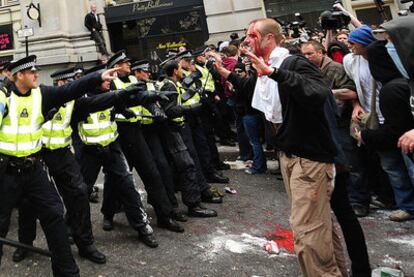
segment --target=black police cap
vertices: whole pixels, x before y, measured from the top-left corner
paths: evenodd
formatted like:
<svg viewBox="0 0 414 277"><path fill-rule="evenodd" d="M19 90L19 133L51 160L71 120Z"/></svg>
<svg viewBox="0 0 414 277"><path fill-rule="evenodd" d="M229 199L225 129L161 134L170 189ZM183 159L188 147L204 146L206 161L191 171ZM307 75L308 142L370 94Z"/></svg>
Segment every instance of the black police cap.
<svg viewBox="0 0 414 277"><path fill-rule="evenodd" d="M76 75L82 72L83 71L78 71L80 70L74 67L70 67L72 68L58 70L51 74L50 77L55 81L71 79L74 79Z"/></svg>
<svg viewBox="0 0 414 277"><path fill-rule="evenodd" d="M122 62L126 62L131 60L126 56L125 51L126 50L120 50L111 57L108 61L107 66L108 68L112 68L117 64Z"/></svg>
<svg viewBox="0 0 414 277"><path fill-rule="evenodd" d="M149 72L150 70L150 64L148 60L139 60L141 61L134 62L131 66L131 70L133 71L140 70Z"/></svg>
<svg viewBox="0 0 414 277"><path fill-rule="evenodd" d="M96 66L95 66L91 68L87 69L84 71L84 75L85 75L95 72L99 71L104 70L106 69L106 65L105 64L101 64Z"/></svg>
<svg viewBox="0 0 414 277"><path fill-rule="evenodd" d="M12 75L13 75L19 72L27 70L33 71L37 71L38 69L36 65L37 56L35 55L30 55L30 56L23 58L14 62L11 62L8 67L9 71L11 71Z"/></svg>

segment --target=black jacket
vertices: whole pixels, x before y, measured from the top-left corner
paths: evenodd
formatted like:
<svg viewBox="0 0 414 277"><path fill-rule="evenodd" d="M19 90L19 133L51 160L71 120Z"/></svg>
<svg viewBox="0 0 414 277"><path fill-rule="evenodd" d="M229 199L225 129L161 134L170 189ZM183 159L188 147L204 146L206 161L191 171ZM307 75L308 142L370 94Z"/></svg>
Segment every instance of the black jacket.
<svg viewBox="0 0 414 277"><path fill-rule="evenodd" d="M100 31L102 30L102 26L100 22L99 15L97 21L94 14L90 12L85 17L84 24L87 29L91 32L92 32L94 28L96 31Z"/></svg>
<svg viewBox="0 0 414 277"><path fill-rule="evenodd" d="M326 117L324 109L326 100L328 95L331 91L324 83L320 70L303 56L289 56L282 64L278 71L268 77L278 82L280 99L282 107L283 121L276 138L275 144L278 149L284 152L288 155L291 154L311 160L320 162L333 163L336 152L336 148L331 136L331 132Z"/></svg>
<svg viewBox="0 0 414 277"><path fill-rule="evenodd" d="M251 106L252 100L254 93L257 80L257 74L253 74L248 77L243 78L236 74L237 73L232 72L229 76L227 80L234 85L235 93L236 110L238 114L242 116L244 115L248 115L261 114L261 112Z"/></svg>
<svg viewBox="0 0 414 277"><path fill-rule="evenodd" d="M399 79L395 79L389 82L382 87L379 97L380 101L380 108L385 120L383 125L377 130L366 130L361 133L364 143L368 146L381 151L396 150L397 148L398 139L406 132L414 128L414 119L411 113L410 100L410 91L407 80L400 78Z"/></svg>

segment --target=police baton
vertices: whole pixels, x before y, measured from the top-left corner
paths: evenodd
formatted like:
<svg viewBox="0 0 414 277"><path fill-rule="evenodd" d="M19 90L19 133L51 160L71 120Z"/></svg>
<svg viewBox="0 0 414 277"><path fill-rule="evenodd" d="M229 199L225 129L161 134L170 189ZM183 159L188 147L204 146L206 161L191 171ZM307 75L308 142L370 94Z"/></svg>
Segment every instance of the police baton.
<svg viewBox="0 0 414 277"><path fill-rule="evenodd" d="M15 241L11 240L6 238L0 237L0 243L17 248L21 248L47 257L51 257L52 256L50 252L50 251L42 249L25 244Z"/></svg>

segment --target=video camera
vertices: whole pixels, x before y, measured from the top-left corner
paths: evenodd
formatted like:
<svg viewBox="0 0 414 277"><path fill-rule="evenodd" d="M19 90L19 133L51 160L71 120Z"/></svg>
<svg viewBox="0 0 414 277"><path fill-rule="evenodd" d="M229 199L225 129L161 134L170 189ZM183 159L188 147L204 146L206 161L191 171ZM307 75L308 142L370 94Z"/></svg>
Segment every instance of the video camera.
<svg viewBox="0 0 414 277"><path fill-rule="evenodd" d="M339 29L345 27L350 23L351 19L351 17L346 12L338 10L334 8L332 10L328 10L321 13L320 18L320 23L323 30L334 30ZM334 5L335 3L341 3L341 1L335 1Z"/></svg>

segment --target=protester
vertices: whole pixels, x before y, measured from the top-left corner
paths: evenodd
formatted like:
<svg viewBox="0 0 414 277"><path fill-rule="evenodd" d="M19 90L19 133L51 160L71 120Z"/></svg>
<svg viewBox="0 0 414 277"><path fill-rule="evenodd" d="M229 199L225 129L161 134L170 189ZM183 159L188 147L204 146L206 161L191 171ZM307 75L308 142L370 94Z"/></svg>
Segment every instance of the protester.
<svg viewBox="0 0 414 277"><path fill-rule="evenodd" d="M258 19L249 25L245 42L251 47L253 52L243 51L251 60L257 69L259 76L253 98L252 105L265 113L266 119L276 124L281 124L275 145L280 151L281 170L288 195L292 202L291 217L292 228L295 236L295 248L302 271L307 276L346 276L347 272L345 266L339 258L343 255L341 246L333 243L333 234L335 230L332 224L329 201L334 174L333 160L336 152L324 111L324 104L330 90L323 82L319 70L305 59L299 56L289 56L288 51L279 47L282 37L282 31L280 25L272 19ZM311 200L307 195L313 195Z"/></svg>

